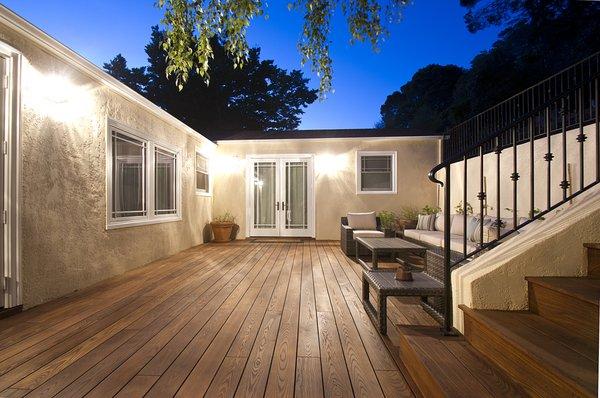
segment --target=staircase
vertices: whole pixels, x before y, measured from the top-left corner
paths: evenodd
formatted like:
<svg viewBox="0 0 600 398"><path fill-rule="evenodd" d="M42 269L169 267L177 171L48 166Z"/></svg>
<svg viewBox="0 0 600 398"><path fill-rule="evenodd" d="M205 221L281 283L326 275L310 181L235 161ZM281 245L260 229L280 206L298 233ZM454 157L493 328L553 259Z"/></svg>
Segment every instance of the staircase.
<svg viewBox="0 0 600 398"><path fill-rule="evenodd" d="M560 397L572 396L583 397L598 397L598 338L600 287L600 244L586 244L588 263L588 277L528 277L529 311L474 310L464 306L460 306L465 315L464 326L464 336L471 345L488 360L504 372L531 396Z"/></svg>
<svg viewBox="0 0 600 398"><path fill-rule="evenodd" d="M456 126L446 132L443 148L443 161L429 172L429 179L443 188L442 211L444 218L443 261L443 280L445 288L442 335L429 329L401 327L399 349L408 372L423 395L455 397L472 396L598 397L598 359L600 280L600 243L584 244L587 255L587 277L530 276L525 278L528 286L528 311L509 311L474 309L460 304L464 317L463 336L458 336L453 318L452 271L469 263L468 272L474 271L474 259L491 251L538 221L578 199L579 195L600 185L600 52L589 57ZM469 227L477 229L468 237L464 233L462 245L457 245L450 228L451 213L467 215L470 211L480 222L469 221ZM468 231L467 217L462 217L462 231ZM560 267L555 258L547 258L554 268ZM468 250L467 239L475 243L477 248ZM564 268L559 274L569 275ZM503 288L499 277L498 290Z"/></svg>

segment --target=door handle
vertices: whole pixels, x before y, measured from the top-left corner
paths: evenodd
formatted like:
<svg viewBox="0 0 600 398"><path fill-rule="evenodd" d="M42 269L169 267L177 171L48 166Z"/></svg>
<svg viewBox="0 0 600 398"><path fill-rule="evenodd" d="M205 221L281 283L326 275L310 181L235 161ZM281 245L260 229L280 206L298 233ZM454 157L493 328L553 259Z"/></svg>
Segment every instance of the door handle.
<svg viewBox="0 0 600 398"><path fill-rule="evenodd" d="M279 202L276 202L276 210L279 211L280 206Z"/></svg>
<svg viewBox="0 0 600 398"><path fill-rule="evenodd" d="M286 202L282 202L282 210L287 210L287 207L285 203Z"/></svg>

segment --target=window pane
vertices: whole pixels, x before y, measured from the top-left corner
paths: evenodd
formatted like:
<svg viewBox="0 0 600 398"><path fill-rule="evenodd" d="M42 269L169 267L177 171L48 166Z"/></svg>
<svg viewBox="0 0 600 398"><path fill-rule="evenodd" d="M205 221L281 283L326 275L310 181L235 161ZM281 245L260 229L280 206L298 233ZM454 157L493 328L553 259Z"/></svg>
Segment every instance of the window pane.
<svg viewBox="0 0 600 398"><path fill-rule="evenodd" d="M155 151L155 214L177 214L176 203L176 155L172 153L157 148Z"/></svg>
<svg viewBox="0 0 600 398"><path fill-rule="evenodd" d="M113 132L112 142L113 162L113 185L112 189L113 197L113 207L112 212L114 218L137 216L142 216L146 215L146 206L144 198L145 186L145 153L146 145L144 142Z"/></svg>
<svg viewBox="0 0 600 398"><path fill-rule="evenodd" d="M196 190L203 192L209 192L209 181L208 166L208 162L207 158L203 156L196 152Z"/></svg>
<svg viewBox="0 0 600 398"><path fill-rule="evenodd" d="M364 171L391 171L391 156L364 156L360 159L362 159L361 170Z"/></svg>
<svg viewBox="0 0 600 398"><path fill-rule="evenodd" d="M196 174L196 189L200 191L207 192L208 192L209 182L209 175L203 172L197 171Z"/></svg>
<svg viewBox="0 0 600 398"><path fill-rule="evenodd" d="M208 170L208 168L207 159L201 155L197 153L196 154L196 170L198 171L207 172Z"/></svg>
<svg viewBox="0 0 600 398"><path fill-rule="evenodd" d="M392 172L369 172L367 173L362 173L361 183L361 191L392 191Z"/></svg>

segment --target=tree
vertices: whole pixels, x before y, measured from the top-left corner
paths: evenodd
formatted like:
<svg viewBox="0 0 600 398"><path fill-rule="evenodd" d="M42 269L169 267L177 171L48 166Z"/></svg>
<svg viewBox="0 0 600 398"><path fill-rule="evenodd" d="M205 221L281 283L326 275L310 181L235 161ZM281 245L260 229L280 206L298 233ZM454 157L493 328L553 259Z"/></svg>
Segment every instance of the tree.
<svg viewBox="0 0 600 398"><path fill-rule="evenodd" d="M126 59L119 53L109 62L103 64L104 69L111 75L137 92L144 94L145 88L148 82L148 78L146 74L146 67L128 68Z"/></svg>
<svg viewBox="0 0 600 398"><path fill-rule="evenodd" d="M385 102L381 107L381 121L378 126L386 128L414 128L435 131L440 131L449 126L450 122L450 107L452 103L454 90L457 82L465 73L464 69L454 65L437 65L433 64L418 70L413 76L411 80L401 87L400 91L395 92L388 96Z"/></svg>
<svg viewBox="0 0 600 398"><path fill-rule="evenodd" d="M468 9L465 19L468 29L474 32L494 24L503 27L498 39L489 50L478 54L471 62L471 69L457 82L452 109L454 122L457 123L474 115L590 55L600 49L600 3L594 2L559 0L510 0L504 1L460 0Z"/></svg>
<svg viewBox="0 0 600 398"><path fill-rule="evenodd" d="M135 89L156 104L195 129L216 139L221 131L244 130L280 130L297 128L304 108L317 99L316 90L309 89L307 85L308 81L299 70L289 72L277 67L272 60L260 60L260 50L254 47L249 50L247 62L243 69L235 68L228 60L224 46L216 38L212 38L211 45L213 52L211 84L207 86L200 75L193 71L189 75L187 85L180 91L166 73L168 66L165 51L161 45L166 34L155 26L152 30L150 43L145 47L149 63L145 70L145 84ZM120 76L130 76L125 62L118 57L104 66L107 71L125 83L127 81Z"/></svg>
<svg viewBox="0 0 600 398"><path fill-rule="evenodd" d="M168 57L167 75L175 75L178 89L182 90L193 70L208 83L213 73L209 74L210 60L214 57L215 49L212 44L217 37L223 44L225 52L232 60L235 68L242 67L248 62L250 52L246 37L246 32L253 18L265 14L266 2L259 0L158 0L158 5L164 9L164 23L167 27L166 36L163 45ZM350 32L351 42L360 41L367 41L376 49L380 40L388 33L384 21L397 21L401 10L409 0L294 0L287 4L289 9L304 10L304 24L300 41L298 47L302 57L302 63L310 61L313 71L321 78L319 91L322 95L331 90L332 72L332 63L329 53L329 36L331 19L338 6L345 16Z"/></svg>

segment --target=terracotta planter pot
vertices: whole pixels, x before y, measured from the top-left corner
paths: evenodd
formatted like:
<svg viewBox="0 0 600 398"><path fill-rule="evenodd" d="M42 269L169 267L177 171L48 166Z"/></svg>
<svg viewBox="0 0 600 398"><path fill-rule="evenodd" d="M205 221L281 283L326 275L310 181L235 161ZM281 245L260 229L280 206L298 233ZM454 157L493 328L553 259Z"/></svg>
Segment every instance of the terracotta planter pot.
<svg viewBox="0 0 600 398"><path fill-rule="evenodd" d="M213 242L222 243L231 241L232 230L234 225L233 223L219 223L211 222L211 226L213 234Z"/></svg>

